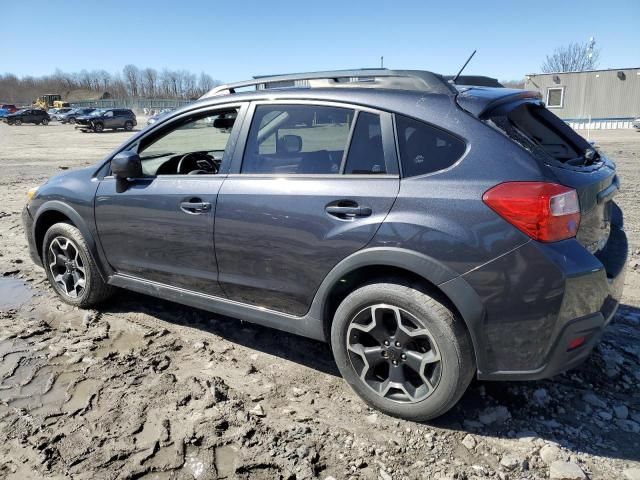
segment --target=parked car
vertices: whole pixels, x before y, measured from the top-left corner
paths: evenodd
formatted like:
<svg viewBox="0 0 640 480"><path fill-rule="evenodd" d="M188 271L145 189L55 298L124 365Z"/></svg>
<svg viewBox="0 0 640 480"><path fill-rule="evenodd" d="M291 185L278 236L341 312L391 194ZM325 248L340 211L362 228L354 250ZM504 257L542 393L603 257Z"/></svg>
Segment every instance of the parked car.
<svg viewBox="0 0 640 480"><path fill-rule="evenodd" d="M51 120L54 120L59 121L63 115L64 115L73 110L73 108L69 107L61 107L63 108L54 109L49 109L49 113L51 110L55 110L55 112L50 114Z"/></svg>
<svg viewBox="0 0 640 480"><path fill-rule="evenodd" d="M33 123L37 125L48 125L50 118L45 110L34 108L29 108L16 111L15 113L10 114L5 117L6 122L10 125L20 125L23 123Z"/></svg>
<svg viewBox="0 0 640 480"><path fill-rule="evenodd" d="M148 118L146 125L151 125L170 114L173 110L171 109L166 109Z"/></svg>
<svg viewBox="0 0 640 480"><path fill-rule="evenodd" d="M9 110L2 108L0 108L0 118L3 118L10 113Z"/></svg>
<svg viewBox="0 0 640 480"><path fill-rule="evenodd" d="M76 127L84 131L90 130L96 132L101 132L106 129L116 130L120 128L130 132L137 123L136 117L132 110L128 109L103 109L101 110L96 110L88 115L76 117Z"/></svg>
<svg viewBox="0 0 640 480"><path fill-rule="evenodd" d="M74 124L76 123L76 119L81 116L85 116L90 114L96 110L95 108L76 108L62 115L60 115L59 120L61 123L66 124L64 123Z"/></svg>
<svg viewBox="0 0 640 480"><path fill-rule="evenodd" d="M640 117L638 117L632 122L632 126L636 129L640 131Z"/></svg>
<svg viewBox="0 0 640 480"><path fill-rule="evenodd" d="M620 302L628 250L621 211L614 201L619 185L615 164L544 107L538 93L502 88L456 86L439 75L421 71L357 70L268 77L216 87L200 100L174 111L166 119L139 132L94 166L57 175L31 192L22 216L32 258L43 267L54 291L68 304L91 309L120 287L329 342L341 375L366 402L388 414L420 421L440 416L458 402L473 377L488 380L531 380L549 377L580 364L597 344ZM310 88L269 88L308 80Z"/></svg>
<svg viewBox="0 0 640 480"><path fill-rule="evenodd" d="M18 110L16 106L13 104L0 104L0 109L9 111L7 112L10 113L14 113Z"/></svg>

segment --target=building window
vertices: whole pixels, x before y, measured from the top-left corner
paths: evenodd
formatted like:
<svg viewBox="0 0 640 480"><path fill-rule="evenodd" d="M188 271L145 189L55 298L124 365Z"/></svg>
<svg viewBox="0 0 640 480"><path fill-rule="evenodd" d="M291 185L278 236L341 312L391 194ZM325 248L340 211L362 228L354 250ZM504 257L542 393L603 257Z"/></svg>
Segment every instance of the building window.
<svg viewBox="0 0 640 480"><path fill-rule="evenodd" d="M547 88L547 98L546 103L548 108L562 108L564 101L564 87L559 87L555 88Z"/></svg>

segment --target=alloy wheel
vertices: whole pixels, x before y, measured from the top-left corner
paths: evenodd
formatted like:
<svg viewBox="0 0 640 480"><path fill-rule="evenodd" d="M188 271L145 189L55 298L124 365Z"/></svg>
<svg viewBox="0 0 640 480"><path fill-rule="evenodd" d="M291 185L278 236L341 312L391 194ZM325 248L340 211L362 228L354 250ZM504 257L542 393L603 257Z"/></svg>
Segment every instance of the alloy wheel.
<svg viewBox="0 0 640 480"><path fill-rule="evenodd" d="M58 236L52 240L49 246L49 268L52 275L52 278L59 290L66 295L73 298L79 297L83 292L86 286L86 277L85 264L78 248L74 242L62 236Z"/></svg>
<svg viewBox="0 0 640 480"><path fill-rule="evenodd" d="M437 344L423 322L406 310L392 305L376 304L363 309L354 316L350 323L347 334L347 350L352 366L362 382L379 396L401 403L414 403L425 399L435 391L442 375L442 360Z"/></svg>

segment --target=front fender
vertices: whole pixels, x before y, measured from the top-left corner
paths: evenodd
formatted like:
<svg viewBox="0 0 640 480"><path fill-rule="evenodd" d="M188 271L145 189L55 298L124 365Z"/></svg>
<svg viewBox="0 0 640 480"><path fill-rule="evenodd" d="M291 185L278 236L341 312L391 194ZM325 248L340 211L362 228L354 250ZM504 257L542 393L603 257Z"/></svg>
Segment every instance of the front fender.
<svg viewBox="0 0 640 480"><path fill-rule="evenodd" d="M44 234L42 230L48 222L47 218L53 211L66 216L81 233L89 248L89 253L98 267L103 280L107 281L110 268L101 257L93 231L82 216L73 208L69 205L58 200L49 200L40 205L34 215L32 235L34 239L42 238ZM39 255L42 260L43 251L41 251L42 245L37 245Z"/></svg>

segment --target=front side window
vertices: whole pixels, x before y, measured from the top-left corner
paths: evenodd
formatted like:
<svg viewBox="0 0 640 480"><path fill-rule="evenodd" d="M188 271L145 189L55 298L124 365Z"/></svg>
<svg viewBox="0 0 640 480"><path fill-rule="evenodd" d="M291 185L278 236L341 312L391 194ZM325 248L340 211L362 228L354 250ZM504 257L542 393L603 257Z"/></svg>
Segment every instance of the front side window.
<svg viewBox="0 0 640 480"><path fill-rule="evenodd" d="M350 109L315 105L259 105L255 111L248 136L242 164L242 173L266 174L339 174L344 154L347 147L354 111Z"/></svg>
<svg viewBox="0 0 640 480"><path fill-rule="evenodd" d="M398 138L398 143L404 177L409 177L427 174L448 168L458 161L467 149L464 142L451 134L440 129L407 117L396 115L396 123Z"/></svg>
<svg viewBox="0 0 640 480"><path fill-rule="evenodd" d="M564 92L564 87L559 87L557 88L547 88L547 106L551 108L563 108Z"/></svg>
<svg viewBox="0 0 640 480"><path fill-rule="evenodd" d="M141 159L143 174L147 176L186 174L217 174L236 118L238 109L234 108L220 112L210 113L206 115L180 122L159 136L155 136L142 142L138 151Z"/></svg>

